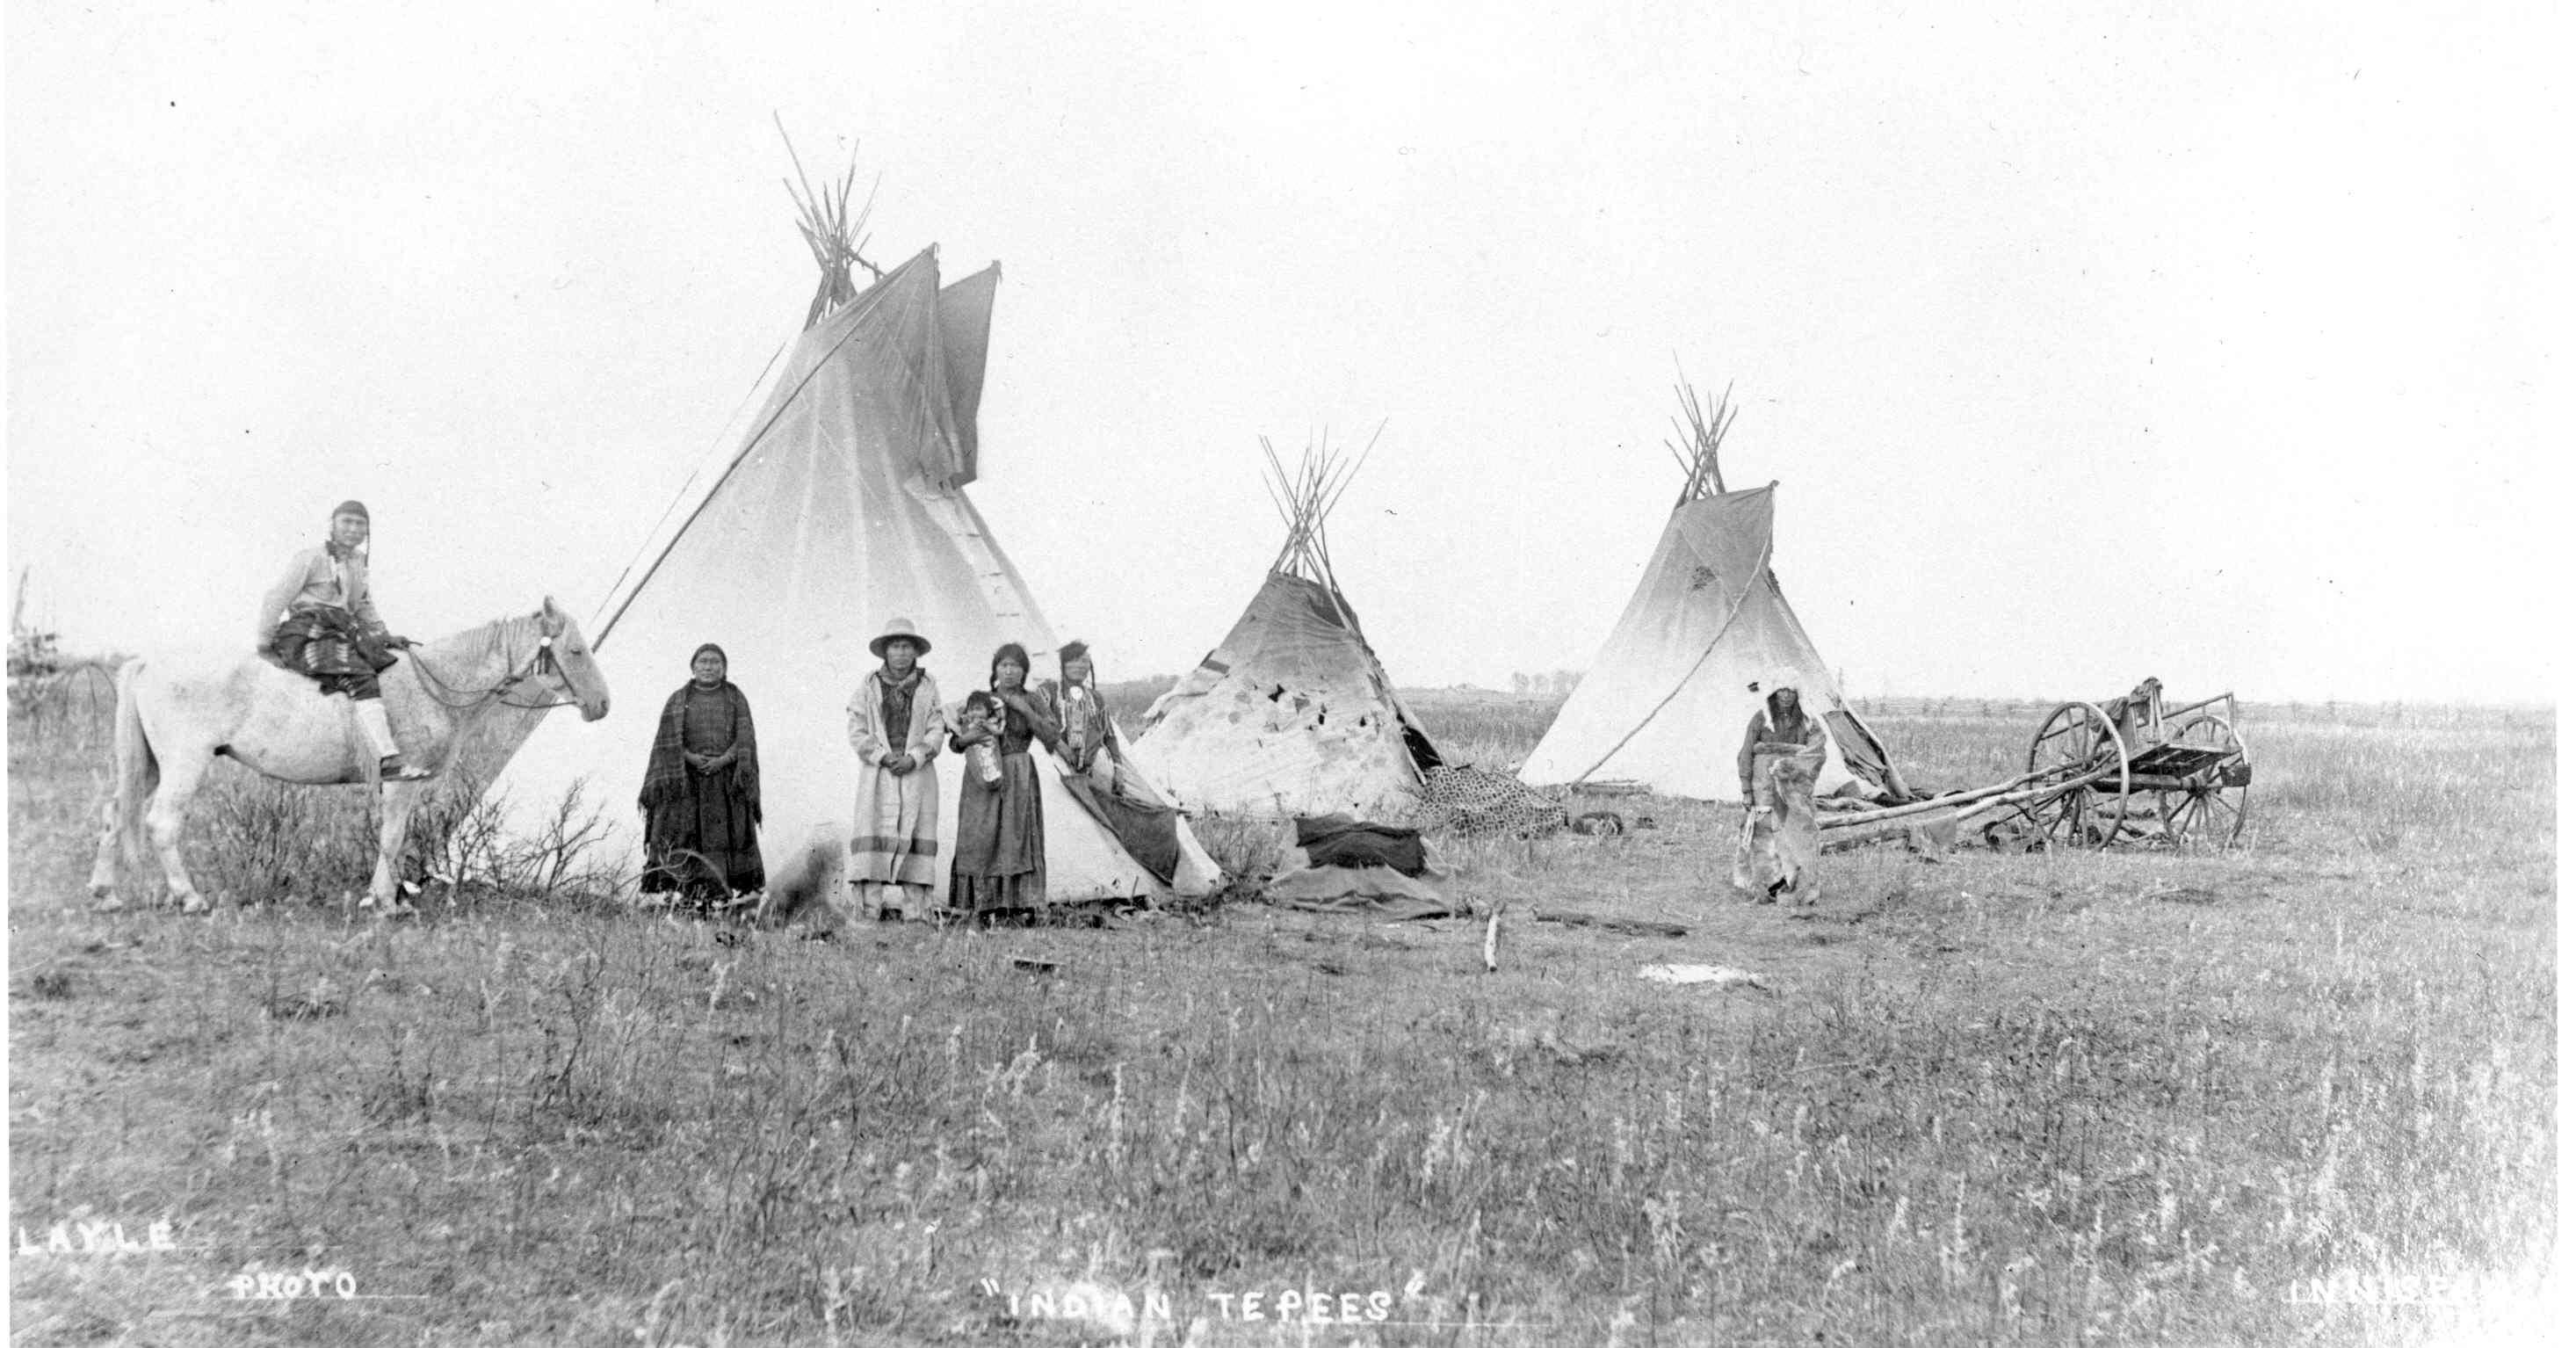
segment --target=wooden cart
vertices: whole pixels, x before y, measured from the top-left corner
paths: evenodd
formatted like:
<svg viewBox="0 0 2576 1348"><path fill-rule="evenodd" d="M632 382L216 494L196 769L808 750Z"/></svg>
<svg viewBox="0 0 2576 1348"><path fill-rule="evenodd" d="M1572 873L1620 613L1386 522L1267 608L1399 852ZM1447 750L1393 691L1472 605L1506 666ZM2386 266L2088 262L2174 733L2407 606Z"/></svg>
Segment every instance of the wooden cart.
<svg viewBox="0 0 2576 1348"><path fill-rule="evenodd" d="M2231 692L2173 709L2163 705L2160 681L2150 678L2124 697L2107 703L2068 702L2053 709L2031 741L2025 772L2009 780L1893 806L1819 815L1819 825L1830 849L1932 826L1993 831L2020 821L2058 847L2101 848L2128 841L2175 846L2227 846L2243 832L2251 771Z"/></svg>
<svg viewBox="0 0 2576 1348"><path fill-rule="evenodd" d="M2034 773L2044 770L2070 788L2027 803L2024 809L2055 845L2103 848L2122 841L2160 842L2174 846L2226 846L2238 840L2244 826L2252 772L2232 691L2178 707L2165 706L2159 681L2150 677L2125 697L2108 703L2068 702L2051 711L2031 741L2027 765Z"/></svg>

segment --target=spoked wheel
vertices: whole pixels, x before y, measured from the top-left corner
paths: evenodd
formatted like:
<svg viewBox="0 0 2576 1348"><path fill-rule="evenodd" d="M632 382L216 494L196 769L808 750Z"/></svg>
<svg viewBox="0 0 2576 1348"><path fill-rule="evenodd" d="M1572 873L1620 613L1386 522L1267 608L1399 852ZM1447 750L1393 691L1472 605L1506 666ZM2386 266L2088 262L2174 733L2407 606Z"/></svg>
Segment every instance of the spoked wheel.
<svg viewBox="0 0 2576 1348"><path fill-rule="evenodd" d="M2105 848L2118 837L2127 819L2129 795L2128 747L2101 708L2087 702L2070 702L2057 707L2043 723L2031 743L2028 766L2031 771L2052 770L2052 780L2071 781L2102 773L2087 785L2075 786L2030 805L2029 812L2053 846Z"/></svg>
<svg viewBox="0 0 2576 1348"><path fill-rule="evenodd" d="M2251 769L2242 738L2225 718L2207 713L2191 716L2167 740L2180 747L2220 751L2228 756L2205 774L2206 782L2181 789L2156 793L2166 835L2176 845L2231 846L2239 837L2245 822Z"/></svg>

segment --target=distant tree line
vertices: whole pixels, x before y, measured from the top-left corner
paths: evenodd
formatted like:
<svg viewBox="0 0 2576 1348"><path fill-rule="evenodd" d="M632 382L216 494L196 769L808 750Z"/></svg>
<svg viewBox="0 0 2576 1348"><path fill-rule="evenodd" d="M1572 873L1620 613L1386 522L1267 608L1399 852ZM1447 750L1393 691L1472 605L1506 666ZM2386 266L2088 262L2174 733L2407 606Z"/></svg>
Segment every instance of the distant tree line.
<svg viewBox="0 0 2576 1348"><path fill-rule="evenodd" d="M1561 669L1542 673L1514 672L1511 677L1512 690L1516 695L1538 697L1569 695L1583 675L1578 671Z"/></svg>

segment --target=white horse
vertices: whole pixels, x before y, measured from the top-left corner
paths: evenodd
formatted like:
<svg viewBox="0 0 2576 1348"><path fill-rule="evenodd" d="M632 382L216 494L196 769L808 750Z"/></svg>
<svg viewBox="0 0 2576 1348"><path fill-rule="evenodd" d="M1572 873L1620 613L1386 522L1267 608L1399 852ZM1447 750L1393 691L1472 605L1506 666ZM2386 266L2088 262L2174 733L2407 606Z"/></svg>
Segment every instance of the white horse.
<svg viewBox="0 0 2576 1348"><path fill-rule="evenodd" d="M383 809L370 901L383 913L398 910L397 857L415 807L429 782L383 782L346 697L324 694L316 682L258 657L219 662L137 658L118 673L113 753L114 787L90 882L102 912L124 906L116 891L127 868L141 869L144 833L161 859L170 897L192 914L209 906L186 873L181 848L186 811L218 754L273 779L306 785L366 784L380 789ZM530 712L577 703L588 722L607 715L610 691L575 622L548 597L536 614L503 618L414 648L379 676L385 707L408 760L438 772L447 768L455 746L486 717L505 707Z"/></svg>

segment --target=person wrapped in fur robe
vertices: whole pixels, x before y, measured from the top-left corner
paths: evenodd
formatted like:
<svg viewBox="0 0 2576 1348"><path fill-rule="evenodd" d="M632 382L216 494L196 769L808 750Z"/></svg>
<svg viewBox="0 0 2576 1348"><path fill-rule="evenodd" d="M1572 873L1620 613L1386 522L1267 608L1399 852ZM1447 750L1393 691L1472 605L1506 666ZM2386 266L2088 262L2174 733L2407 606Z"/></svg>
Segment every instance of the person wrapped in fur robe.
<svg viewBox="0 0 2576 1348"><path fill-rule="evenodd" d="M1783 897L1812 904L1821 894L1814 870L1822 847L1814 805L1814 788L1825 759L1825 729L1819 720L1802 714L1796 688L1774 688L1748 726L1739 758L1746 810L1732 877L1735 888L1766 904Z"/></svg>

